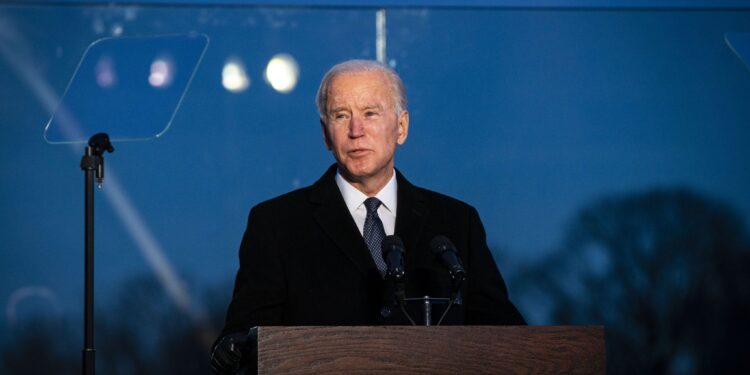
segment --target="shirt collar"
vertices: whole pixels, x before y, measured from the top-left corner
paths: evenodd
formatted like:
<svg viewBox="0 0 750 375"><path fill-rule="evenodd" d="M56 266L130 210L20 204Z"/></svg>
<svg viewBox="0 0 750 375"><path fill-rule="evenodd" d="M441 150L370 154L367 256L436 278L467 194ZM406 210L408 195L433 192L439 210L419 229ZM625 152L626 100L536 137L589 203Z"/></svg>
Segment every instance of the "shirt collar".
<svg viewBox="0 0 750 375"><path fill-rule="evenodd" d="M343 178L337 169L335 179L338 187L351 214L360 207L368 197ZM389 182L374 196L382 202L383 206L395 216L397 207L397 183L395 169Z"/></svg>

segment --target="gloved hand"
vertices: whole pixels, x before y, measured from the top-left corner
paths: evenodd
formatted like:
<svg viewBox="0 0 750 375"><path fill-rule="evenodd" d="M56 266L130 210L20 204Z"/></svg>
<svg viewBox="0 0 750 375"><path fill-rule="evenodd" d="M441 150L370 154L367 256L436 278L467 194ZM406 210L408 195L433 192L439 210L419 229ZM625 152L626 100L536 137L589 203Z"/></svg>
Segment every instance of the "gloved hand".
<svg viewBox="0 0 750 375"><path fill-rule="evenodd" d="M249 332L240 332L224 335L214 347L211 356L211 366L215 375L235 375L241 366L241 361L249 340L252 338Z"/></svg>

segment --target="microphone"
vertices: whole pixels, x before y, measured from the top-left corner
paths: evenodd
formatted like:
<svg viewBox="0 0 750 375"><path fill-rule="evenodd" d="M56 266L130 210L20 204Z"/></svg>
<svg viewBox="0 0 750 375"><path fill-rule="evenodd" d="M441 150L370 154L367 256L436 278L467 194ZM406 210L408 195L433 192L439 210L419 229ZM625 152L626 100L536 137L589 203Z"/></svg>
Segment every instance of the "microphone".
<svg viewBox="0 0 750 375"><path fill-rule="evenodd" d="M433 238L430 243L430 247L432 251L441 263L447 268L451 278L451 282L453 286L453 292L457 293L461 285L466 278L466 273L459 257L457 249L449 239L441 234Z"/></svg>
<svg viewBox="0 0 750 375"><path fill-rule="evenodd" d="M405 286L404 245L401 239L395 235L389 235L384 238L381 244L382 256L387 266L385 274L385 305L381 310L381 316L386 317L391 315L390 306L394 305L399 307L404 316L410 321L412 325L415 325L414 321L405 308Z"/></svg>
<svg viewBox="0 0 750 375"><path fill-rule="evenodd" d="M384 238L381 244L382 256L387 266L385 274L386 279L391 279L397 282L401 282L405 278L404 257L404 245L401 239L395 235L389 235Z"/></svg>

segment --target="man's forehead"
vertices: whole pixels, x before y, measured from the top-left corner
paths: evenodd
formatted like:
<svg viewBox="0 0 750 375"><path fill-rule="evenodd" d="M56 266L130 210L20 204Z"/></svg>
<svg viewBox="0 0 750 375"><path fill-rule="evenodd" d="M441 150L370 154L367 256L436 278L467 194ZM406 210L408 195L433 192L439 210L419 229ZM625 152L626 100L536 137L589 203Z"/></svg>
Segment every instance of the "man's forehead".
<svg viewBox="0 0 750 375"><path fill-rule="evenodd" d="M387 78L383 72L374 71L372 72L341 73L332 79L328 89L329 103L329 107L333 107L337 103L356 100L358 105L382 105L382 101L389 99L391 95L388 83Z"/></svg>
<svg viewBox="0 0 750 375"><path fill-rule="evenodd" d="M386 73L382 71L374 70L369 71L352 71L338 72L332 79L332 83L338 80L347 79L363 80L368 79L376 80L385 82L387 79Z"/></svg>

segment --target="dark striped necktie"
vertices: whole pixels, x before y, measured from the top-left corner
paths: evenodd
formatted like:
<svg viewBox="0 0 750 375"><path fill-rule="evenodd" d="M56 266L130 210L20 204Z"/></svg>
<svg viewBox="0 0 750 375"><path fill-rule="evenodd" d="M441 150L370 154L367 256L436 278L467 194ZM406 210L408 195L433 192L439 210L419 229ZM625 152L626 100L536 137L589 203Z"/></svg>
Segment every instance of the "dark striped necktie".
<svg viewBox="0 0 750 375"><path fill-rule="evenodd" d="M364 201L367 212L363 230L363 238L369 249L376 265L381 275L384 275L386 270L386 265L382 255L381 243L385 237L385 231L381 220L378 215L377 210L382 202L376 198L370 197Z"/></svg>

